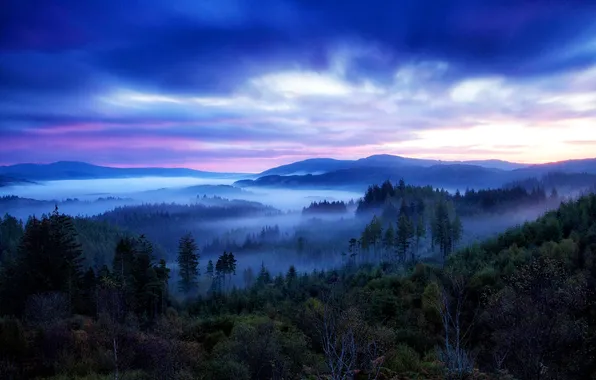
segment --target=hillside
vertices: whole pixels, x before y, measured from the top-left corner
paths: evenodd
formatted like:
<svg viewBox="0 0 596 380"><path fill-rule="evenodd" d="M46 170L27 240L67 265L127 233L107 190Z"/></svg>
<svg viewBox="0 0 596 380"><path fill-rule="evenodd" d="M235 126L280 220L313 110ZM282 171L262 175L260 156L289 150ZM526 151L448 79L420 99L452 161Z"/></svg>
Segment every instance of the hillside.
<svg viewBox="0 0 596 380"><path fill-rule="evenodd" d="M32 180L58 180L81 179L119 178L155 176L160 177L189 177L212 178L232 178L245 177L246 174L205 172L191 169L179 168L119 168L99 166L81 162L62 161L49 164L20 164L8 166L0 166L0 176L10 176Z"/></svg>
<svg viewBox="0 0 596 380"><path fill-rule="evenodd" d="M321 174L333 171L348 169L376 167L393 168L401 168L409 166L420 167L428 167L438 165L473 165L488 168L506 170L511 170L525 167L526 165L497 160L454 161L447 161L410 158L392 155L374 155L368 157L355 160L339 160L328 158L323 158L309 159L269 169L259 174L259 176L280 175L292 175Z"/></svg>
<svg viewBox="0 0 596 380"><path fill-rule="evenodd" d="M503 183L519 178L516 174L499 170L470 165L452 164L454 165L436 165L428 167L406 166L400 168L382 167L364 167L338 170L318 175L293 175L287 176L275 175L260 177L254 180L241 180L234 183L238 187L278 187L301 188L335 188L342 187L363 190L369 183L378 183L388 180L395 182L402 178L409 183L417 185L424 185L428 184L438 187L443 187L451 189L471 187L500 187Z"/></svg>
<svg viewBox="0 0 596 380"><path fill-rule="evenodd" d="M73 291L61 264L70 264L62 255L89 255L89 243L80 252L71 243L70 237L108 245L121 233L105 225L73 223L59 214L23 226L6 216L0 225L2 245L19 260L8 260L0 266L0 314L11 315L0 318L0 359L12 364L0 367L3 378L38 378L67 379L74 373L85 379L109 379L118 370L122 378L187 378L226 379L315 378L318 373L330 378L330 373L372 375L380 380L466 378L502 380L569 379L588 379L596 376L596 363L591 359L596 346L596 305L590 301L596 281L596 194L568 203L536 220L506 231L495 238L450 254L445 267L415 262L407 263L395 271L389 263L351 265L331 271L300 273L292 266L283 274L271 273L264 261L259 272L240 272L246 289L231 289L228 280L235 275L236 262L246 258L228 253L221 254L215 263L201 263L200 285L208 289L206 297L189 295L184 303L163 294L176 291L166 285L170 272L165 262L151 262L152 244L142 236L122 239L115 245L116 255L97 272L74 268L80 278ZM329 345L352 353L349 365L337 359ZM64 241L53 239L50 231L68 231ZM44 261L48 252L55 253L51 262ZM49 368L43 358L55 357ZM67 297L72 297L74 308L69 310Z"/></svg>

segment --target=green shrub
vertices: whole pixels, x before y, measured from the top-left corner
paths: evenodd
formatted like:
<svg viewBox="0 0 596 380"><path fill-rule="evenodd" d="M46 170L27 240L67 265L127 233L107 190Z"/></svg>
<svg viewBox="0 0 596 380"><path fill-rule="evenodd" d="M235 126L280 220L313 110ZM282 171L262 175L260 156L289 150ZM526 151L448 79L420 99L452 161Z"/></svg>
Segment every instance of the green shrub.
<svg viewBox="0 0 596 380"><path fill-rule="evenodd" d="M418 372L421 367L421 362L418 353L412 348L405 344L400 344L388 354L384 366L397 373Z"/></svg>

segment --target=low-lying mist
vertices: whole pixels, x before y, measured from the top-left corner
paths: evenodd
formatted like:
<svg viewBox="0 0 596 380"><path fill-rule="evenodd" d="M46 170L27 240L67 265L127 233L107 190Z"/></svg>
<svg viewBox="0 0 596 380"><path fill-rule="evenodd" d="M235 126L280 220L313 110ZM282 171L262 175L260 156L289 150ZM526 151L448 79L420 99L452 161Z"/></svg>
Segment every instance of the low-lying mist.
<svg viewBox="0 0 596 380"><path fill-rule="evenodd" d="M230 185L235 181L231 179L223 179L184 177L138 177L134 178L98 179L49 181L30 184L21 184L0 188L0 195L13 195L40 200L60 200L68 198L77 198L83 200L93 200L99 197L112 196L128 196L140 192L164 188L179 188L191 186L208 184L219 185Z"/></svg>
<svg viewBox="0 0 596 380"><path fill-rule="evenodd" d="M360 239L365 226L371 221L372 214L365 216L356 214L357 201L364 195L355 191L320 189L241 188L233 186L231 179L171 178L144 177L138 178L53 181L0 188L0 214L8 213L23 220L32 215L38 216L52 211L57 204L61 212L88 220L91 224L84 233L85 246L94 252L87 263L93 267L110 266L116 241L121 232L93 234L93 223L104 223L120 231L138 236L144 234L155 246L156 255L166 260L176 279L176 258L179 239L188 232L192 233L200 248L202 273L210 259L215 263L222 251L233 251L238 261L238 273L233 281L238 287L243 285L243 273L248 270L257 273L263 263L272 275L286 272L292 264L300 273L335 268L345 264L351 238ZM558 205L557 200L553 199L539 204L511 208L501 212L462 216L464 231L461 246L484 239L515 225L532 220ZM433 255L429 226L428 234L421 239L419 257L428 257ZM303 212L312 202L324 202L322 209L310 208ZM379 209L373 212L380 217L383 211ZM388 219L395 225L397 217ZM325 207L337 207L333 212Z"/></svg>
<svg viewBox="0 0 596 380"><path fill-rule="evenodd" d="M91 216L125 205L136 205L146 203L172 203L189 204L199 202L203 196L252 201L269 205L284 211L300 210L314 201L347 201L360 198L361 194L355 191L335 190L301 190L265 188L239 188L232 186L234 179L225 179L182 177L165 178L160 177L72 180L51 181L10 186L0 188L0 196L16 196L33 200L57 203L65 213L73 215ZM38 204L18 204L18 211L0 203L0 212L18 212L20 218L25 218L29 215L38 215L49 211L46 204ZM72 200L81 201L77 203Z"/></svg>

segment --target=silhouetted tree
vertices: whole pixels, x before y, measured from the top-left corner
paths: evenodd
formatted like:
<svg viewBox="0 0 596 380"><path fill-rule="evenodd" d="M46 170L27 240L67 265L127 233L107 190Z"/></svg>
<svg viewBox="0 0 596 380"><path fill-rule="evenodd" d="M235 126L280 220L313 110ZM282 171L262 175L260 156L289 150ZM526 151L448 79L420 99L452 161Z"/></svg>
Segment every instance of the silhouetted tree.
<svg viewBox="0 0 596 380"><path fill-rule="evenodd" d="M199 267L199 256L197 252L198 248L192 234L188 233L181 238L179 242L179 248L177 262L178 262L180 279L179 282L179 290L186 294L197 287L198 282L197 281L199 274L198 265Z"/></svg>

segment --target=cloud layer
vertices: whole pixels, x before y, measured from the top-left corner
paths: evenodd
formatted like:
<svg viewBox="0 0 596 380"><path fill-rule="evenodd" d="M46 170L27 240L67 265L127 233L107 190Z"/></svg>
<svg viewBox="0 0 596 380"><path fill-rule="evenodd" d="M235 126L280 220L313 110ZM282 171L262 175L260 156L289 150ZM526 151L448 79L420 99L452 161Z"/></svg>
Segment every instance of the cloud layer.
<svg viewBox="0 0 596 380"><path fill-rule="evenodd" d="M272 166L309 157L358 157L381 153L450 159L500 158L525 162L540 162L592 156L596 148L596 6L584 1L463 1L409 0L397 1L233 0L120 2L67 0L59 2L10 0L0 19L0 164L78 160L122 166L186 166L210 170L259 171Z"/></svg>

